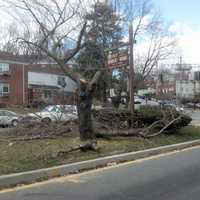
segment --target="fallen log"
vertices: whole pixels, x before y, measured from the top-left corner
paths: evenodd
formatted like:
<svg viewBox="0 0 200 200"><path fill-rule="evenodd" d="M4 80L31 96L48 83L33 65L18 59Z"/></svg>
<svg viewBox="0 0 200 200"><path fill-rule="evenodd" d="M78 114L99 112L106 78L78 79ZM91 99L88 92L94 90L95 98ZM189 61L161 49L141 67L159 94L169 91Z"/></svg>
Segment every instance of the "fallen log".
<svg viewBox="0 0 200 200"><path fill-rule="evenodd" d="M110 132L106 130L106 132L101 131L97 132L96 133L96 137L99 138L106 138L108 139L112 137L134 137L132 136L139 137L143 137L143 135L141 133L141 129L130 129L126 130L114 130Z"/></svg>
<svg viewBox="0 0 200 200"><path fill-rule="evenodd" d="M181 115L176 118L171 120L171 121L164 119L159 120L154 122L149 126L147 128L133 129L122 130L116 129L109 132L108 130L97 132L96 133L96 137L101 138L107 138L109 139L113 137L134 137L151 138L157 136L165 132L168 128L174 124L179 120L181 120L182 116L183 115ZM157 131L155 130L160 129ZM179 128L178 126L177 129Z"/></svg>
<svg viewBox="0 0 200 200"><path fill-rule="evenodd" d="M145 135L145 138L149 138L157 136L163 133L167 128L180 119L181 119L182 116L180 116L174 119L168 123L159 131L155 133L149 135Z"/></svg>

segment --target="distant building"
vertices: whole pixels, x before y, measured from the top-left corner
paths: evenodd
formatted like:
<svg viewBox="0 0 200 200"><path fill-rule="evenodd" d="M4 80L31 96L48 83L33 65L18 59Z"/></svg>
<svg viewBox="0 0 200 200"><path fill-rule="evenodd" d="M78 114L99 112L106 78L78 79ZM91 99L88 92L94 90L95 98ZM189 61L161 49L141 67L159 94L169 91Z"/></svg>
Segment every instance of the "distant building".
<svg viewBox="0 0 200 200"><path fill-rule="evenodd" d="M162 73L160 74L159 74L156 86L156 96L160 99L174 99L176 95L176 75L171 73Z"/></svg>
<svg viewBox="0 0 200 200"><path fill-rule="evenodd" d="M176 92L177 98L182 99L186 99L191 100L195 98L200 95L200 71L195 71L191 72L189 77L188 80L177 80L176 83Z"/></svg>
<svg viewBox="0 0 200 200"><path fill-rule="evenodd" d="M200 81L193 80L189 80L187 81L176 81L176 92L177 98L182 99L191 99L191 100L195 98L195 96L199 95L200 93Z"/></svg>
<svg viewBox="0 0 200 200"><path fill-rule="evenodd" d="M139 89L137 93L139 96L143 96L154 95L156 94L156 90L154 88L150 88L150 87L146 89Z"/></svg>
<svg viewBox="0 0 200 200"><path fill-rule="evenodd" d="M41 102L52 104L56 104L67 103L67 101L73 101L74 95L76 88L76 84L73 80L66 76L63 72L57 65L50 62L42 61L38 63L33 63L34 57L25 56L16 56L10 53L0 52L0 105L4 104L7 106L25 106Z"/></svg>

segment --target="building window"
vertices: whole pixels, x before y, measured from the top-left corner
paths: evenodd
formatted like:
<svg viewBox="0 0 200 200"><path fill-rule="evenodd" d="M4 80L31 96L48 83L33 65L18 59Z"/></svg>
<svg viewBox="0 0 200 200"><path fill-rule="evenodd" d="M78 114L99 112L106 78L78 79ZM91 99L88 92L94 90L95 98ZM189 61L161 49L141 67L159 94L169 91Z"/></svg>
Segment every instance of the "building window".
<svg viewBox="0 0 200 200"><path fill-rule="evenodd" d="M49 99L47 98L52 98L52 92L49 90L44 90L44 98Z"/></svg>
<svg viewBox="0 0 200 200"><path fill-rule="evenodd" d="M7 63L0 63L0 73L9 72L9 64Z"/></svg>
<svg viewBox="0 0 200 200"><path fill-rule="evenodd" d="M67 83L66 84L65 77L61 76L59 76L57 81L58 85L63 87L64 88L65 88Z"/></svg>
<svg viewBox="0 0 200 200"><path fill-rule="evenodd" d="M9 84L1 83L0 84L0 96L8 96L9 92Z"/></svg>

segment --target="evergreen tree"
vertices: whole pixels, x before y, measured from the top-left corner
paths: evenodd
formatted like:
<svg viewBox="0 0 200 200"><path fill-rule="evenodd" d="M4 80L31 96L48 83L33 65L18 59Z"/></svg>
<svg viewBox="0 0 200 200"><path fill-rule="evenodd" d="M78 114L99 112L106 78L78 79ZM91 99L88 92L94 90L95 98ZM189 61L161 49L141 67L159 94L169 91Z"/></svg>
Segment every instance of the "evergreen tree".
<svg viewBox="0 0 200 200"><path fill-rule="evenodd" d="M77 60L80 65L80 70L86 77L91 78L97 70L102 69L104 72L104 77L98 86L101 92L102 91L101 95L105 103L106 99L106 90L108 87L108 82L111 76L106 70L106 59L107 49L117 45L121 37L121 29L120 24L121 20L119 15L117 15L112 6L102 2L98 2L93 5L92 11L86 16L90 26L90 29L85 36L85 47L80 53Z"/></svg>

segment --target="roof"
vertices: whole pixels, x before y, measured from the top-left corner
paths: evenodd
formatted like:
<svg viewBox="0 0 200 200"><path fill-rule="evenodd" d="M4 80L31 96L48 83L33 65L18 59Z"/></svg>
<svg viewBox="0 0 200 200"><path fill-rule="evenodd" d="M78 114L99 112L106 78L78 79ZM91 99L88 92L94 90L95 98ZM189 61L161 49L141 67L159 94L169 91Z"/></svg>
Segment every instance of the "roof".
<svg viewBox="0 0 200 200"><path fill-rule="evenodd" d="M50 58L46 56L40 55L15 55L15 54L3 51L0 51L0 61L13 62L21 63L34 64L56 64L53 59ZM74 59L70 60L71 61L66 64L70 65L74 65L77 63L73 60Z"/></svg>
<svg viewBox="0 0 200 200"><path fill-rule="evenodd" d="M35 55L15 55L15 54L3 51L0 51L0 60L3 61L19 62L24 63L32 63L37 60L37 61L39 60L39 56Z"/></svg>

